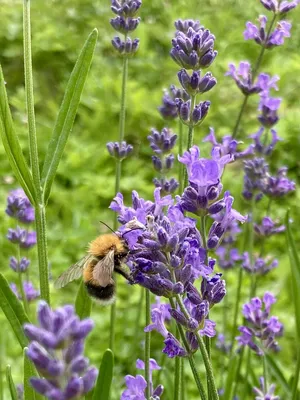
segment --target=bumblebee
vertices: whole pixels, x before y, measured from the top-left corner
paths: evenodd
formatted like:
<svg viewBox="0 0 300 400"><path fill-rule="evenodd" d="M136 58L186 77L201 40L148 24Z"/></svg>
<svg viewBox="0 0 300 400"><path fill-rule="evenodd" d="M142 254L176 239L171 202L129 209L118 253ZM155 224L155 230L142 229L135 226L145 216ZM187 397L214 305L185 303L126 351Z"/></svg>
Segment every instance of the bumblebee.
<svg viewBox="0 0 300 400"><path fill-rule="evenodd" d="M81 259L67 270L61 274L54 284L54 288L62 288L70 282L83 276L83 281L90 296L96 299L103 304L112 304L115 298L115 283L112 275L114 271L122 275L128 281L132 283L132 279L127 271L122 268L122 264L125 260L129 252L128 246L123 238L114 233L109 234L104 234L99 236L89 244L88 254Z"/></svg>

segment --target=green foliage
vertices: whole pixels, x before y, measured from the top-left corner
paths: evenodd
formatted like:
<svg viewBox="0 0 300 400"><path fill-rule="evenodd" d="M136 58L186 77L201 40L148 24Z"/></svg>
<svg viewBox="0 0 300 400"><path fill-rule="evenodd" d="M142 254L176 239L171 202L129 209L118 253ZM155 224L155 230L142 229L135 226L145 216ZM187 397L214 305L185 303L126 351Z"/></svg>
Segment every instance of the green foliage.
<svg viewBox="0 0 300 400"><path fill-rule="evenodd" d="M99 373L95 388L94 390L92 400L109 400L109 396L113 377L114 357L113 352L109 349L107 349L104 354L101 363L99 370Z"/></svg>
<svg viewBox="0 0 300 400"><path fill-rule="evenodd" d="M12 329L15 334L16 338L23 349L27 345L28 341L23 331L23 323L29 323L29 319L25 312L22 304L11 290L7 281L0 272L0 306L9 323L10 323Z"/></svg>
<svg viewBox="0 0 300 400"><path fill-rule="evenodd" d="M32 38L36 119L40 159L49 158L49 144L67 83L78 55L78 47L94 28L98 29L100 39L96 46L93 65L86 82L73 128L57 171L47 209L49 255L51 275L54 279L65 269L84 255L87 243L105 229L97 223L100 219L110 224L114 215L107 209L114 194L115 163L108 155L105 148L106 141L118 139L118 124L121 83L121 61L114 53L110 42L114 33L109 24L111 14L109 1L76 0L52 1L34 0L32 4ZM263 10L258 1L248 2L246 8L244 0L205 1L191 0L154 0L144 3L140 13L142 21L136 33L141 41L140 51L129 61L128 108L126 118L126 140L135 146L134 155L123 163L124 177L121 181L121 189L127 201L133 188L146 198L152 198L153 187L151 183L153 176L147 138L151 127L163 128L164 122L156 111L161 101L162 89L177 81L178 67L169 58L170 42L174 31L173 20L180 18L197 18L214 33L219 54L211 69L219 83L205 98L212 102L209 116L195 133L195 143L200 145L210 126L214 127L219 138L231 131L241 103L242 97L232 81L224 76L229 62L237 62L242 59L256 60L259 49L257 44L243 41L242 33L246 20L254 21ZM18 171L16 166L13 172L21 181L28 196L33 192L32 179L28 171L27 121L25 115L24 75L22 53L22 2L17 0L1 2L0 60L5 76L13 123L7 105L3 78L0 88L0 111L7 125L1 127L4 146L11 149L10 161L24 166ZM299 158L300 138L299 134L300 40L299 9L288 15L294 22L292 37L287 39L284 47L267 52L262 67L267 73L280 75L278 95L284 99L278 131L283 140L270 158L273 166L288 165L291 178L299 182ZM117 400L124 385L124 375L136 373L135 360L143 357L143 324L136 314L139 310L139 288L129 286L120 280L118 284L115 364L111 398ZM292 284L289 271L285 240L280 236L271 239L265 250L279 259L279 268L258 281L258 296L270 288L279 297L274 311L285 324L285 335L280 341L283 351L276 355L276 364L293 367L295 326L290 314L285 311L291 308L290 289ZM4 212L6 195L16 184L8 161L4 153L4 147L0 147L1 168L0 179L0 192L1 204L0 221L1 271L10 282L15 277L8 267L8 259L13 249L5 238L10 221ZM108 343L109 321L109 309L95 304L91 314L97 325L86 346L87 354L97 366ZM86 295L83 286L74 282L59 292L52 289L53 306L76 302L76 308L82 317L89 316L91 300L83 300ZM27 343L21 333L20 320L16 317L18 340L7 329L7 358L11 364L16 360L13 371L16 382L20 382L23 371L18 342L24 347ZM235 195L235 208L242 212L247 206L238 194L241 190L241 164L226 167L223 185ZM251 97L241 131L245 147L248 142L247 136L257 130L256 112L258 100ZM270 367L270 373L282 397L286 396L285 384L293 372L287 367L278 369ZM228 311L233 310L237 271L228 271L225 276L229 295ZM229 361L212 353L220 388L225 386L222 376ZM296 226L300 219L299 191L288 198L292 218ZM161 373L161 382L171 388L173 365L168 359ZM153 334L151 354L160 364L162 339L158 334ZM198 399L188 365L185 369L185 380L189 399ZM272 216L284 221L286 202L279 200L273 205ZM212 310L219 332L223 330L222 307ZM37 261L33 257L30 276L37 281ZM243 299L247 298L250 279L246 277L242 290ZM5 297L4 305L14 308L17 300ZM202 156L209 155L209 146L201 145ZM260 361L254 358L253 368L259 374ZM267 205L262 201L258 213L261 217ZM196 356L200 372L204 373L201 358ZM296 230L294 234L296 244L300 238L300 233ZM1 313L0 322L5 324L5 318ZM257 240L254 248L259 249L260 244ZM170 126L177 131L176 122ZM231 328L229 319L225 328ZM32 304L30 312L34 315L34 308Z"/></svg>

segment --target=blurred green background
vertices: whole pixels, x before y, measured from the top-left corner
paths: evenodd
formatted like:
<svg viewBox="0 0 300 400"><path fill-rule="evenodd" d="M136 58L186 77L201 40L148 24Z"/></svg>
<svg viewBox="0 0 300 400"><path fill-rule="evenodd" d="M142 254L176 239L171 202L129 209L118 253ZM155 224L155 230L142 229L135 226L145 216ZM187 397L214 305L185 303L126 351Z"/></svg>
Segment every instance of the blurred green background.
<svg viewBox="0 0 300 400"><path fill-rule="evenodd" d="M57 113L68 78L84 41L95 26L100 33L93 64L84 91L75 124L58 171L48 206L48 224L49 258L53 278L84 254L88 242L105 229L98 223L100 219L112 225L113 213L107 209L114 194L114 162L108 155L105 145L107 141L117 140L121 81L121 61L112 49L111 40L115 33L108 22L112 15L109 1L89 0L33 0L32 5L32 37L36 116L40 159L43 160ZM123 164L122 191L129 201L133 188L143 197L152 198L153 188L151 182L154 175L147 137L152 126L160 129L165 125L156 108L161 104L162 90L177 82L178 67L169 56L171 38L174 33L174 19L196 18L214 33L219 54L210 69L218 81L218 85L204 97L212 102L208 117L195 134L195 143L199 145L211 125L219 137L231 132L243 98L232 80L224 76L229 63L248 59L254 63L260 49L254 42L244 41L242 33L247 20L255 21L258 15L267 12L258 1L232 0L153 0L144 2L140 12L142 21L135 33L140 39L140 50L129 64L129 79L127 97L126 140L134 145L134 155ZM285 140L279 143L271 159L272 169L285 165L289 167L289 177L299 182L300 174L299 165L300 143L299 127L300 115L299 103L300 81L300 7L288 15L293 24L292 35L282 47L266 52L261 71L280 76L278 96L283 98L278 133ZM3 69L15 125L26 156L28 157L27 124L25 108L22 45L22 2L18 0L0 0L1 21L0 28L0 61ZM112 399L118 399L123 385L123 376L129 373L135 374L135 359L143 357L143 314L138 306L140 299L140 288L127 288L127 284L119 279L117 304L116 363ZM270 240L266 249L280 260L279 267L259 281L258 295L268 288L278 296L275 312L285 324L285 336L280 341L283 351L275 357L283 367L288 380L293 370L295 352L293 346L294 328L289 267L284 234ZM16 278L9 269L8 260L15 250L5 237L8 228L16 225L4 212L7 193L17 186L1 144L0 199L0 251L1 270L11 282ZM110 309L94 305L92 317L96 320L96 327L89 341L87 352L97 366L108 343ZM1 334L3 369L8 362L13 365L12 371L16 382L21 382L22 364L18 345L9 330L1 313L0 319L6 335ZM231 191L235 197L235 208L242 212L248 208L241 198L242 178L240 164L227 167L223 182L225 189ZM299 192L273 204L271 216L282 221L287 207L291 207L291 214L296 227L300 220ZM247 143L247 135L259 129L256 118L257 98L250 98L246 117L243 121L240 137ZM78 285L74 283L58 293L51 287L54 306L74 301ZM228 329L230 329L231 314L234 301L237 270L224 273L228 288ZM172 374L173 362L167 360L160 379L166 388L163 399L172 399ZM225 358L215 351L214 362L221 387ZM153 355L160 363L162 340L158 334L153 334ZM197 397L187 364L188 399ZM211 313L211 317L219 322L218 332L222 332L222 306ZM32 250L31 278L38 283L36 255ZM254 367L260 375L260 361L253 357ZM201 144L203 154L209 156L209 146ZM267 203L262 200L258 213L262 215ZM245 297L248 292L249 278L243 287ZM136 326L137 316L141 311L139 330ZM295 228L295 237L299 244L300 233ZM177 122L169 124L176 132Z"/></svg>

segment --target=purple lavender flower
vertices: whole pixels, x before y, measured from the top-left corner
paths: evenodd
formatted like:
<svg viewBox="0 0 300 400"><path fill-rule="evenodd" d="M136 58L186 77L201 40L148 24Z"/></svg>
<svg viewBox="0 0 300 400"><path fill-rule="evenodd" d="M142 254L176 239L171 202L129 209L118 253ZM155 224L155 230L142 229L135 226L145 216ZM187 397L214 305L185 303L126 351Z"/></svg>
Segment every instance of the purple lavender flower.
<svg viewBox="0 0 300 400"><path fill-rule="evenodd" d="M7 204L6 213L11 217L15 218L23 223L29 223L33 222L35 218L34 209L31 204L24 191L20 188L18 189L12 190L9 194L7 198Z"/></svg>
<svg viewBox="0 0 300 400"><path fill-rule="evenodd" d="M178 73L178 78L180 83L183 88L190 96L194 96L199 93L204 93L210 90L215 86L217 82L216 77L215 79L209 71L203 76L201 77L201 71L192 71L191 77L185 69L181 69Z"/></svg>
<svg viewBox="0 0 300 400"><path fill-rule="evenodd" d="M183 349L183 348L178 340L170 333L168 333L168 335L164 341L165 346L163 350L163 353L168 354L166 355L170 358L173 358L177 356L179 357L183 357L187 355L187 353L185 349Z"/></svg>
<svg viewBox="0 0 300 400"><path fill-rule="evenodd" d="M124 141L120 143L118 142L108 142L106 145L108 151L110 155L116 159L121 160L125 159L126 158L131 154L133 150L133 146L129 144L128 144Z"/></svg>
<svg viewBox="0 0 300 400"><path fill-rule="evenodd" d="M170 120L176 119L178 116L178 111L176 103L176 99L181 98L184 102L188 100L189 100L190 97L183 89L177 88L173 85L171 85L169 90L164 89L164 93L163 97L162 102L163 103L158 109L161 114L163 118Z"/></svg>
<svg viewBox="0 0 300 400"><path fill-rule="evenodd" d="M268 96L266 97L262 96L262 100L260 106L261 113L258 117L259 122L261 123L263 127L270 128L277 124L279 117L277 113L279 106L280 108L281 99L279 98L272 98Z"/></svg>
<svg viewBox="0 0 300 400"><path fill-rule="evenodd" d="M28 281L24 281L23 284L23 289L27 302L30 302L36 299L40 296L40 292L34 288L32 282ZM19 290L16 285L17 284L12 283L11 282L10 287L16 296L20 300L22 300L22 297L20 293L19 294Z"/></svg>
<svg viewBox="0 0 300 400"><path fill-rule="evenodd" d="M134 17L138 11L143 1L139 0L112 0L111 3L111 10L116 14L119 16L127 17Z"/></svg>
<svg viewBox="0 0 300 400"><path fill-rule="evenodd" d="M171 130L167 128L163 128L161 132L158 131L154 129L151 130L151 134L147 137L150 143L150 146L154 153L158 154L162 154L167 153L174 148L177 139L177 135L173 134Z"/></svg>
<svg viewBox="0 0 300 400"><path fill-rule="evenodd" d="M26 272L30 264L30 260L25 257L23 257L19 260L18 260L14 257L12 257L11 256L9 265L12 270L16 272L22 272L22 273Z"/></svg>
<svg viewBox="0 0 300 400"><path fill-rule="evenodd" d="M238 343L243 346L249 345L248 346L259 355L263 355L268 350L278 351L279 348L275 338L282 336L283 330L283 325L279 322L278 318L270 315L271 305L275 303L276 301L275 297L269 292L265 292L262 300L258 298L254 298L248 303L243 306L243 315L248 323L248 327L244 326L239 327L239 331L241 332L241 336L237 337Z"/></svg>
<svg viewBox="0 0 300 400"><path fill-rule="evenodd" d="M286 230L284 225L278 226L278 223L274 222L270 217L264 217L261 222L261 224L254 224L254 229L257 235L261 237L268 237L272 235L280 233Z"/></svg>
<svg viewBox="0 0 300 400"><path fill-rule="evenodd" d="M8 230L7 239L13 243L17 244L22 248L28 249L32 247L36 244L37 239L36 238L36 232L34 231L28 231L25 229L19 227L19 226L15 229L10 229Z"/></svg>
<svg viewBox="0 0 300 400"><path fill-rule="evenodd" d="M262 193L265 189L266 184L268 177L269 171L269 167L264 158L256 158L244 161L244 184L243 195L246 200L250 200L255 194L257 202L262 198Z"/></svg>
<svg viewBox="0 0 300 400"><path fill-rule="evenodd" d="M131 399L140 400L146 400L145 394L145 390L147 386L147 383L145 379L142 375L136 375L135 377L130 375L126 375L125 379L125 383L127 387L127 388L122 394L120 400L133 400Z"/></svg>
<svg viewBox="0 0 300 400"><path fill-rule="evenodd" d="M261 4L269 11L273 11L274 13L278 13L285 14L293 9L298 5L300 1L298 0L286 1L270 0L260 0Z"/></svg>
<svg viewBox="0 0 300 400"><path fill-rule="evenodd" d="M267 16L261 15L258 19L259 23L259 27L248 21L246 24L246 29L244 32L244 40L255 40L256 44L263 45L269 49L275 46L283 45L285 37L290 37L291 24L287 21L282 20L278 22L276 27L273 32L267 35L266 23L267 25Z"/></svg>
<svg viewBox="0 0 300 400"><path fill-rule="evenodd" d="M250 63L247 61L241 61L237 69L234 64L230 63L229 68L225 75L230 76L233 78L237 85L244 95L250 95L258 93L265 92L271 88L277 88L276 82L279 78L276 76L272 78L267 74L262 73L257 76L256 82L253 82Z"/></svg>
<svg viewBox="0 0 300 400"><path fill-rule="evenodd" d="M292 181L287 178L287 167L282 167L280 168L279 168L276 175L272 176L268 174L265 184L263 188L263 192L269 197L274 198L282 197L286 195L295 190L295 182Z"/></svg>
<svg viewBox="0 0 300 400"><path fill-rule="evenodd" d="M183 68L197 70L210 66L217 55L217 51L214 50L214 45L215 37L208 30L201 26L198 30L195 30L191 27L189 27L186 33L179 31L176 32L175 37L172 41L172 48L170 54L173 60Z"/></svg>
<svg viewBox="0 0 300 400"><path fill-rule="evenodd" d="M194 107L195 108L191 109L191 100L189 100L185 102L181 99L177 99L176 102L177 107L178 111L178 114L183 124L190 126L194 126L198 125L203 122L203 121L207 115L210 107L210 101L205 101L201 102Z"/></svg>
<svg viewBox="0 0 300 400"><path fill-rule="evenodd" d="M112 44L113 46L120 55L123 56L127 57L132 56L136 53L139 47L139 39L135 39L133 40L129 37L126 38L126 40L122 40L117 36L115 36L112 40Z"/></svg>
<svg viewBox="0 0 300 400"><path fill-rule="evenodd" d="M217 199L222 190L222 186L220 180L225 165L231 161L232 161L232 157L228 155L221 157L215 152L213 152L212 159L208 159L200 158L200 150L197 146L193 146L189 151L185 152L183 156L178 158L180 162L186 165L188 177L190 185L185 191L180 201L180 205L184 210L192 212L196 214L202 214L201 211L207 209L210 203L211 203ZM224 208L224 205L221 209L213 213L216 214Z"/></svg>
<svg viewBox="0 0 300 400"><path fill-rule="evenodd" d="M180 20L176 20L174 24L176 29L181 32L185 34L188 32L189 28L191 28L195 31L197 32L198 31L202 28L204 28L200 25L200 21L196 20L189 19L185 20L179 19Z"/></svg>
<svg viewBox="0 0 300 400"><path fill-rule="evenodd" d="M267 388L263 377L260 377L259 380L260 384L260 388L254 387L253 390L255 394L256 395L255 400L280 400L279 396L275 396L274 394L275 390L275 386L276 385L272 384Z"/></svg>
<svg viewBox="0 0 300 400"><path fill-rule="evenodd" d="M147 383L144 377L140 375L134 376L128 375L125 377L125 381L127 388L122 394L120 400L146 400L145 391L147 387ZM159 400L162 394L164 389L162 385L158 385L153 391L152 382L152 371L162 369L152 357L149 361L150 377L150 382L151 387L150 388L151 398L156 399L154 400ZM136 368L144 370L146 366L142 360L138 359L136 363Z"/></svg>
<svg viewBox="0 0 300 400"><path fill-rule="evenodd" d="M257 132L249 136L249 137L253 139L254 143L253 147L256 154L270 155L273 151L277 142L281 140L278 136L276 131L275 129L271 129L271 133L272 137L271 142L267 143L266 140L266 135L268 135L268 130L265 130L265 128L261 127Z"/></svg>
<svg viewBox="0 0 300 400"><path fill-rule="evenodd" d="M227 155L231 155L235 161L237 159L246 157L254 153L254 145L250 145L248 148L243 151L238 151L238 146L242 143L234 139L230 135L226 135L222 137L222 143L217 142L214 130L211 126L210 128L210 132L203 140L203 142L210 142L212 145L212 150L217 149L219 153L220 157Z"/></svg>
<svg viewBox="0 0 300 400"><path fill-rule="evenodd" d="M29 340L31 341L27 351L28 358L32 361L42 377L30 379L31 384L36 391L49 399L56 399L61 400L78 398L88 392L93 388L98 372L95 367L89 367L89 360L83 356L84 341L86 337L93 328L93 321L89 319L81 320L76 316L73 306L67 305L52 311L44 301L40 301L38 309L38 316L39 326L28 324L24 324L24 331Z"/></svg>
<svg viewBox="0 0 300 400"><path fill-rule="evenodd" d="M161 188L162 192L166 194L174 193L177 189L179 186L179 185L178 181L174 178L166 179L168 178L155 178L154 177L153 182L156 188Z"/></svg>
<svg viewBox="0 0 300 400"><path fill-rule="evenodd" d="M242 258L242 267L248 272L252 274L266 275L264 274L266 274L278 266L278 260L269 256L265 258L259 257L254 258L253 263L251 263L250 256L248 252L244 252Z"/></svg>
<svg viewBox="0 0 300 400"><path fill-rule="evenodd" d="M216 343L216 347L224 353L227 354L230 352L232 345L232 344L227 342L224 334L220 333L221 334L218 334Z"/></svg>
<svg viewBox="0 0 300 400"><path fill-rule="evenodd" d="M218 265L223 269L229 269L233 268L242 260L242 256L239 253L238 249L234 248L229 249L227 246L220 246L216 249L216 253L218 257Z"/></svg>

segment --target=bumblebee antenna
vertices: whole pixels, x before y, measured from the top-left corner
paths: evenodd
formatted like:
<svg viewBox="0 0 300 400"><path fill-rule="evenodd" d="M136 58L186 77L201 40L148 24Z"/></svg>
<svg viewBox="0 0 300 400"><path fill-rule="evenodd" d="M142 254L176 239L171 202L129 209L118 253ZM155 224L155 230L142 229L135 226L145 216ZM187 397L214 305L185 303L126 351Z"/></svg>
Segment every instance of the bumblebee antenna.
<svg viewBox="0 0 300 400"><path fill-rule="evenodd" d="M128 233L132 232L132 231L136 230L140 229L138 230L144 229L140 227L137 227L133 228L121 234L123 235L121 235L122 237Z"/></svg>
<svg viewBox="0 0 300 400"><path fill-rule="evenodd" d="M117 236L116 232L109 226L104 222L102 221L98 221L101 223L105 226L113 233Z"/></svg>

